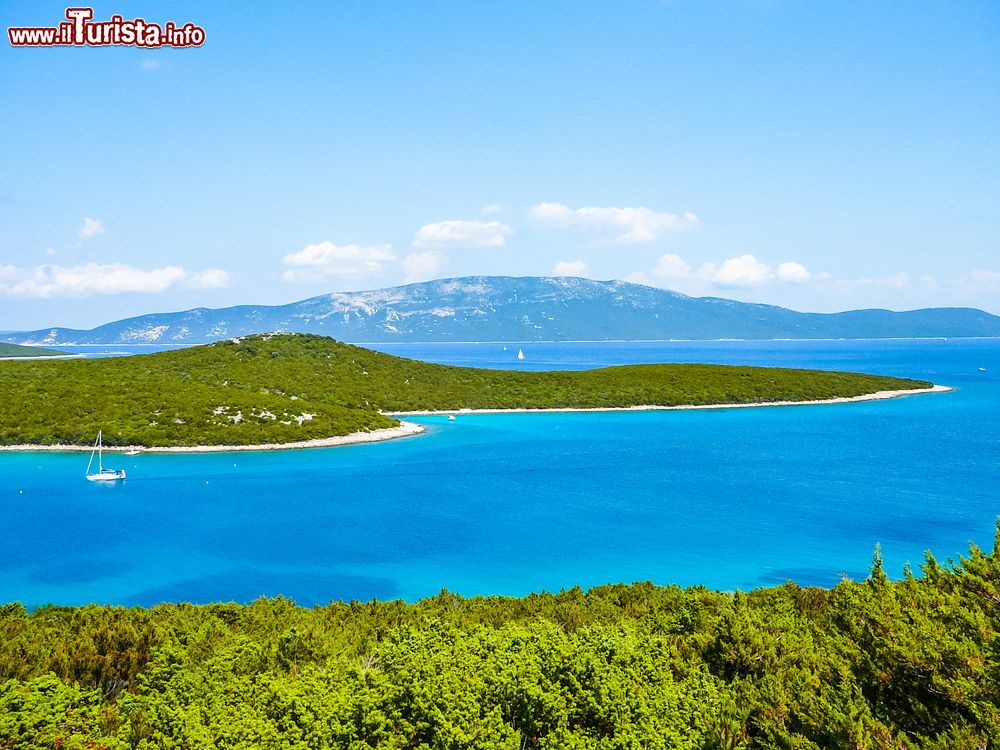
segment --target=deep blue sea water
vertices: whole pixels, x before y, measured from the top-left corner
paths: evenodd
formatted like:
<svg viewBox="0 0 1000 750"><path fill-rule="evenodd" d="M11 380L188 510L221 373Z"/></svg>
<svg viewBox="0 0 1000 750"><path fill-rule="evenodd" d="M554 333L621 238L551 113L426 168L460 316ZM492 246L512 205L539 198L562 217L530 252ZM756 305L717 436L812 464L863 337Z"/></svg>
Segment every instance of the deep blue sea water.
<svg viewBox="0 0 1000 750"><path fill-rule="evenodd" d="M782 583L833 585L843 574L863 578L878 541L890 572L899 574L906 561L919 564L927 548L942 560L966 551L970 541L990 549L1000 503L1000 346L998 340L723 342L521 344L527 358L518 364L512 344L381 345L393 354L453 364L541 369L591 367L634 362L689 361L845 369L925 378L958 388L952 393L846 405L635 413L474 415L421 418L428 434L387 443L302 451L115 457L107 463L128 468L127 482L103 487L83 480L86 454L0 454L0 602L153 604L162 601L248 601L262 594L290 596L302 604L369 597L416 599L447 589L465 594L509 594L639 580L730 589Z"/></svg>

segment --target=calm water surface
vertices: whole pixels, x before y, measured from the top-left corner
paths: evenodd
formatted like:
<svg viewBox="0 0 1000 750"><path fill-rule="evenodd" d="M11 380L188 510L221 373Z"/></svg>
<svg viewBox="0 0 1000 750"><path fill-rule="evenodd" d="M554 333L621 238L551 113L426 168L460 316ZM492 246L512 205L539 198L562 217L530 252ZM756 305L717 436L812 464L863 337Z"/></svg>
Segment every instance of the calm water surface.
<svg viewBox="0 0 1000 750"><path fill-rule="evenodd" d="M169 601L251 600L260 595L286 595L305 605L340 598L421 598L445 588L465 594L511 594L637 580L743 589L792 579L804 584L833 584L843 575L863 577L877 541L892 572L908 561L919 563L926 548L942 559L963 553L971 540L989 549L1000 508L1000 340L860 342L702 342L603 344L522 344L527 359L518 364L514 344L380 345L382 351L441 363L533 369L582 368L634 362L688 361L846 369L925 378L958 388L954 393L846 405L675 412L461 416L454 423L438 417L420 419L428 434L388 443L303 451L201 455L141 455L108 461L128 469L128 481L104 487L84 481L85 454L0 454L0 601L141 604Z"/></svg>

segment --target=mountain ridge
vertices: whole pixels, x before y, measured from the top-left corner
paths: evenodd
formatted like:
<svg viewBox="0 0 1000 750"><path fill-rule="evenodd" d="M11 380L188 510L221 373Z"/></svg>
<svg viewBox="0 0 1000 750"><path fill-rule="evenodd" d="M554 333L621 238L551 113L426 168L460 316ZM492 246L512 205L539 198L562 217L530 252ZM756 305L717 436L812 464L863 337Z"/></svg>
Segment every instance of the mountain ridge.
<svg viewBox="0 0 1000 750"><path fill-rule="evenodd" d="M450 278L359 292L333 292L282 305L243 305L148 314L114 321L89 329L58 327L0 334L0 341L25 345L148 344L196 344L264 332L315 333L357 343L492 341L503 342L534 341L797 339L986 337L1000 336L1000 317L972 308L928 308L899 312L880 309L851 310L837 313L805 313L773 305L740 302L718 297L692 297L672 291L617 280L597 281L575 277L473 276Z"/></svg>

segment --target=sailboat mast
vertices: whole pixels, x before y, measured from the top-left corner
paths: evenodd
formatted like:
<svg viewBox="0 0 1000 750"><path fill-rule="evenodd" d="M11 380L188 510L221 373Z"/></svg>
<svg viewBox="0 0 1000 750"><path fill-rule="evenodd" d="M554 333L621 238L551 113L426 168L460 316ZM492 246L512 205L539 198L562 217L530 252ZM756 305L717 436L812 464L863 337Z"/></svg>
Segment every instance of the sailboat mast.
<svg viewBox="0 0 1000 750"><path fill-rule="evenodd" d="M94 455L97 449L97 447L100 442L100 432L91 453L90 460L88 461L88 465L84 475L89 475Z"/></svg>
<svg viewBox="0 0 1000 750"><path fill-rule="evenodd" d="M99 468L99 472L103 472L103 452L102 431L99 431L97 441L98 439L98 446Z"/></svg>

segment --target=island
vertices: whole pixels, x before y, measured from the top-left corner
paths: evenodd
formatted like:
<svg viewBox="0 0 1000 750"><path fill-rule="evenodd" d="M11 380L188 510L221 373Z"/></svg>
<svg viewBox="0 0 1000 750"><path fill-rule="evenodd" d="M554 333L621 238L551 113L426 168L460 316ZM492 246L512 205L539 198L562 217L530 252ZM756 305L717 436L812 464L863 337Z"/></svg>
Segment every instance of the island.
<svg viewBox="0 0 1000 750"><path fill-rule="evenodd" d="M61 352L53 349L0 342L0 359L15 359L45 357L63 357L68 356Z"/></svg>
<svg viewBox="0 0 1000 750"><path fill-rule="evenodd" d="M313 446L399 437L421 431L397 417L410 413L473 411L687 408L828 402L887 397L942 389L926 381L846 372L693 364L644 364L575 371L534 372L446 366L397 357L312 334L281 333L253 335L180 350L124 357L88 360L10 361L0 363L0 384L6 404L0 415L0 445L12 448L81 448L92 443L99 430L107 447L195 450Z"/></svg>

